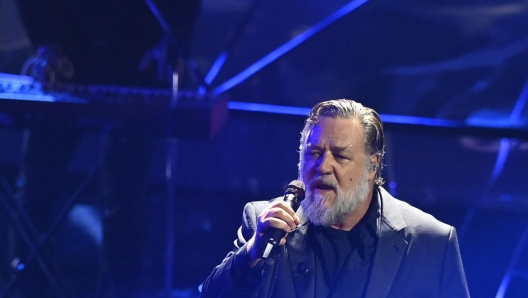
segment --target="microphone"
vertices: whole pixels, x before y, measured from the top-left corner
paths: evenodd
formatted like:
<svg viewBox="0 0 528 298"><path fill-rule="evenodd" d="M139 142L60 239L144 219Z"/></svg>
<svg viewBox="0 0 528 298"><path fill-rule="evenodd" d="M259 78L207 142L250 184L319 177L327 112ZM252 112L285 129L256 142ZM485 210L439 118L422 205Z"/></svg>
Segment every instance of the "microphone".
<svg viewBox="0 0 528 298"><path fill-rule="evenodd" d="M304 183L299 180L294 180L285 188L285 192L284 196L283 201L295 211L297 211L301 201L305 198L305 187ZM267 245L262 257L263 259L267 259L273 247L277 245L280 241L286 234L286 232L280 229L273 229L267 241Z"/></svg>

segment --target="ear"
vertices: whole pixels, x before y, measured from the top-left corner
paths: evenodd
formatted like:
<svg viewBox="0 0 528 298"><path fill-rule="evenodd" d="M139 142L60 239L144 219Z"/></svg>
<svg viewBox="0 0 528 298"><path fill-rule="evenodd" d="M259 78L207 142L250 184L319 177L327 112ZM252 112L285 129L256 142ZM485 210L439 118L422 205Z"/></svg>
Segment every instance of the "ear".
<svg viewBox="0 0 528 298"><path fill-rule="evenodd" d="M369 173L368 178L369 181L373 181L375 178L379 170L381 158L379 154L373 154L373 155L369 157L368 168Z"/></svg>

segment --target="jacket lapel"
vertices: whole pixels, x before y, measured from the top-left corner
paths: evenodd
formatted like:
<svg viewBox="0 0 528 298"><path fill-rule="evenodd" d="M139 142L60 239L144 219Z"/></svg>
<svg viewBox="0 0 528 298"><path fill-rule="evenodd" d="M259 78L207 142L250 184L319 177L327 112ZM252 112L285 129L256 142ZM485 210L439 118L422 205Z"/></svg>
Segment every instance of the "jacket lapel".
<svg viewBox="0 0 528 298"><path fill-rule="evenodd" d="M366 298L379 298L388 296L390 288L398 270L401 260L407 249L408 244L404 237L404 230L406 226L398 206L395 202L395 199L381 187L379 187L379 204L381 212L378 233L378 242L371 274L366 294ZM301 223L298 229L290 233L287 240L285 252L285 256L289 263L297 297L302 298L314 297L315 293L315 258L313 250L308 244L308 234L311 227L307 219L304 215L301 206L297 213L301 219Z"/></svg>
<svg viewBox="0 0 528 298"><path fill-rule="evenodd" d="M290 263L291 272L297 297L302 298L314 297L315 279L315 267L314 252L308 244L308 239L307 235L311 225L309 225L308 219L304 217L302 210L300 207L297 213L301 220L301 223L297 229L289 234L286 244L285 254Z"/></svg>
<svg viewBox="0 0 528 298"><path fill-rule="evenodd" d="M408 242L403 238L404 232L405 224L400 211L392 196L386 192L383 188L379 187L379 192L381 197L379 200L381 213L381 217L378 226L378 242L375 256L371 274L366 294L366 298L376 298L385 297L388 295L390 288L398 270L401 260L407 248Z"/></svg>

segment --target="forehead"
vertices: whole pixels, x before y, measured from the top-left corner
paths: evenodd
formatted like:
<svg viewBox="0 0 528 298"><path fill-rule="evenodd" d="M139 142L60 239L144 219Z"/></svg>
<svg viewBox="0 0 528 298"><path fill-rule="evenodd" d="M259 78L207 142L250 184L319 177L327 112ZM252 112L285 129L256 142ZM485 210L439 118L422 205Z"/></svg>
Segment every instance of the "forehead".
<svg viewBox="0 0 528 298"><path fill-rule="evenodd" d="M356 148L359 150L363 150L363 129L361 125L357 120L353 119L332 118L328 117L322 117L318 123L311 130L306 141L306 146L320 146L341 147Z"/></svg>

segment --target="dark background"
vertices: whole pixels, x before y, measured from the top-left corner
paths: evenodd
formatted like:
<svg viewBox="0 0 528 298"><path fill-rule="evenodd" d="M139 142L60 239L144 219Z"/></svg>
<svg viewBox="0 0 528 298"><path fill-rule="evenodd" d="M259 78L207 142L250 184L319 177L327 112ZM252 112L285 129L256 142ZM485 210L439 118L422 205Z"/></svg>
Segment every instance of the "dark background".
<svg viewBox="0 0 528 298"><path fill-rule="evenodd" d="M496 1L472 0L465 1L370 1L344 16L240 83L222 93L234 102L248 102L309 108L319 101L336 98L352 98L380 112L386 123L385 187L399 198L421 208L457 228L470 291L473 297L524 297L528 291L528 175L527 102L528 90L528 2L517 0ZM175 242L172 285L174 297L195 297L201 282L232 247L243 206L247 201L267 199L280 195L287 183L297 177L298 145L304 116L280 114L281 108L276 106L275 113L231 110L227 121L213 138L206 140L177 139L175 146L164 138L165 131L161 129L154 143L149 169L148 193L141 201L145 214L143 225L146 230L139 275L144 291L163 297L166 288L167 262L166 244L169 238ZM143 54L157 43L163 32L144 1L57 1L54 5L21 0L19 9L34 45L65 40L64 53L71 58L77 70L70 83L169 88L167 84L158 80L154 70L140 72L136 69ZM289 40L297 36L349 2L304 0L278 1L204 0L161 3L161 9L173 27L180 28L177 20L196 18L195 26L174 34L190 41L183 42L202 75L206 74L219 54L228 49L228 59L208 90L213 90ZM54 258L74 286L82 272L102 259L104 203L97 184L93 181L86 188L64 224L55 234ZM85 131L68 166L68 178L59 187L71 192L103 153L105 136L96 128L79 125ZM1 130L0 157L4 173L16 172L20 164L24 128L7 126ZM397 125L389 115L400 115L459 121L465 128L447 128L403 121L408 125ZM165 175L167 148L175 149L174 181L167 186ZM167 236L167 205L171 198L175 201L173 238ZM76 221L74 212L89 214L92 221ZM88 289L98 282L94 279L85 279ZM498 294L501 283L506 286L504 294ZM256 5L244 26L240 26L251 10ZM99 270L88 271L89 275L98 276ZM194 90L196 83L184 86Z"/></svg>

